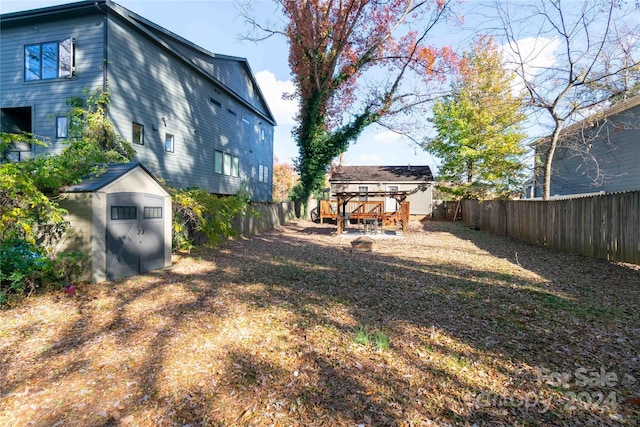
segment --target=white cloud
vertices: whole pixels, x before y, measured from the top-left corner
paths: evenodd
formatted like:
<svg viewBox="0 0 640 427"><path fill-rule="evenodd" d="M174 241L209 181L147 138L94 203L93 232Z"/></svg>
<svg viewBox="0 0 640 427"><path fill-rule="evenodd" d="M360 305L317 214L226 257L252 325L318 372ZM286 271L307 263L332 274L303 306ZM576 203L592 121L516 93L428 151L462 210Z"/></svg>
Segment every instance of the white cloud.
<svg viewBox="0 0 640 427"><path fill-rule="evenodd" d="M374 140L382 144L397 144L402 138L402 136L395 132L388 130L387 131L377 132L373 137Z"/></svg>
<svg viewBox="0 0 640 427"><path fill-rule="evenodd" d="M560 46L560 40L541 37L527 37L503 46L503 52L506 67L517 72L518 76L517 80L522 80L522 70L518 70L520 63L524 63L524 76L528 81L532 81L546 70L556 64L557 60L557 51ZM518 90L524 86L521 81L516 84Z"/></svg>
<svg viewBox="0 0 640 427"><path fill-rule="evenodd" d="M289 80L282 81L276 79L275 75L270 70L264 70L257 73L255 76L262 92L266 99L270 109L274 115L276 120L280 126L290 126L295 124L295 116L298 111L298 104L296 100L287 100L283 99L283 94L288 94L293 93L295 89L293 81Z"/></svg>

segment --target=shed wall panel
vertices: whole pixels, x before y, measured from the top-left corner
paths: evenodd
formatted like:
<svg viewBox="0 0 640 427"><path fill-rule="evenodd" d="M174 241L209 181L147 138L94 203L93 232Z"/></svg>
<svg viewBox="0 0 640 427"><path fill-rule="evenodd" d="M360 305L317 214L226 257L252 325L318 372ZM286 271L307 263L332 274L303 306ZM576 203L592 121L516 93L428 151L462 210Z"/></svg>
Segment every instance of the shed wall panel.
<svg viewBox="0 0 640 427"><path fill-rule="evenodd" d="M53 248L55 255L64 253L77 252L87 255L84 273L76 279L83 281L91 281L91 272L94 266L92 257L90 255L92 251L93 221L93 208L92 203L93 195L90 193L66 193L64 197L59 200L59 205L68 211L66 219L70 225L68 232L56 244Z"/></svg>

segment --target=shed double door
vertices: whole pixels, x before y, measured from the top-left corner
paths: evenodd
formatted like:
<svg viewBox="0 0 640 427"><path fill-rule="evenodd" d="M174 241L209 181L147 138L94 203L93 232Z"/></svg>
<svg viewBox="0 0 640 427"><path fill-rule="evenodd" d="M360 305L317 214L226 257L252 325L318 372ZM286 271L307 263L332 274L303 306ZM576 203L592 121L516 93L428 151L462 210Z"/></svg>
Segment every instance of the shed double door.
<svg viewBox="0 0 640 427"><path fill-rule="evenodd" d="M146 272L164 267L164 223L167 213L163 211L163 197L142 193L117 193L107 195L106 260L106 277L110 280Z"/></svg>

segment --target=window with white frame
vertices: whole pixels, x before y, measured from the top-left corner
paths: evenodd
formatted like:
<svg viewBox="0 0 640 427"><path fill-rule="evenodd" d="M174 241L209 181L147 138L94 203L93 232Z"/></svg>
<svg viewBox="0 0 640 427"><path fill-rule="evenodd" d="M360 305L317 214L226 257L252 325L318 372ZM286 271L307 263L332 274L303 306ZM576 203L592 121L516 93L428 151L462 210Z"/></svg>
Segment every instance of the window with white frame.
<svg viewBox="0 0 640 427"><path fill-rule="evenodd" d="M231 171L231 176L238 177L239 177L239 158L236 156L232 156Z"/></svg>
<svg viewBox="0 0 640 427"><path fill-rule="evenodd" d="M165 151L168 152L174 152L175 148L174 143L175 145L175 139L174 135L170 134L167 133L165 137Z"/></svg>
<svg viewBox="0 0 640 427"><path fill-rule="evenodd" d="M67 138L68 136L68 117L66 116L57 116L56 119L56 137L59 138Z"/></svg>
<svg viewBox="0 0 640 427"><path fill-rule="evenodd" d="M56 41L25 45L24 50L24 81L34 81L51 79L72 77L74 72L74 59L75 61L74 47L75 41L71 38L60 41Z"/></svg>
<svg viewBox="0 0 640 427"><path fill-rule="evenodd" d="M367 201L368 186L358 186L358 193L360 193L359 198L358 196L359 201Z"/></svg>
<svg viewBox="0 0 640 427"><path fill-rule="evenodd" d="M144 126L141 124L134 122L132 124L132 143L140 145L144 145Z"/></svg>
<svg viewBox="0 0 640 427"><path fill-rule="evenodd" d="M223 163L224 173L226 175L230 175L231 167L231 154L227 153L224 153L224 159Z"/></svg>
<svg viewBox="0 0 640 427"><path fill-rule="evenodd" d="M218 150L215 150L214 155L214 172L217 174L223 174L223 152Z"/></svg>
<svg viewBox="0 0 640 427"><path fill-rule="evenodd" d="M240 173L239 157L224 152L219 150L214 150L214 173L226 175L235 177L239 177Z"/></svg>
<svg viewBox="0 0 640 427"><path fill-rule="evenodd" d="M268 183L269 181L269 167L261 164L259 166L258 177L258 181Z"/></svg>

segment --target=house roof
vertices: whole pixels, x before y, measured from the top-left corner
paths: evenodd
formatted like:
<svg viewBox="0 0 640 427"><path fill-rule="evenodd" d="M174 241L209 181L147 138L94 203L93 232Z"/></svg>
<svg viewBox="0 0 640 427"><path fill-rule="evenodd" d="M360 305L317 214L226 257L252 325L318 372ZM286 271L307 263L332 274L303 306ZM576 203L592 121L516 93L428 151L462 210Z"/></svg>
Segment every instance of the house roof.
<svg viewBox="0 0 640 427"><path fill-rule="evenodd" d="M621 101L580 121L574 123L561 130L560 135L561 138L586 128L592 127L594 123L599 123L597 122L603 119L624 112L639 105L640 105L640 94L637 94L623 101ZM543 144L550 140L550 136L545 136L534 141L529 144L530 146L535 147Z"/></svg>
<svg viewBox="0 0 640 427"><path fill-rule="evenodd" d="M221 88L237 100L274 126L277 124L275 119L258 84L246 58L215 54L142 17L110 0L87 0L78 2L5 14L0 15L0 22L3 27L7 27L29 23L35 23L40 20L55 19L67 19L91 13L112 13L120 17L139 31L170 52L205 78ZM256 105L240 93L218 78L204 66L202 62L213 64L225 61L231 61L239 63L246 72L259 98L259 105Z"/></svg>
<svg viewBox="0 0 640 427"><path fill-rule="evenodd" d="M424 182L435 181L429 166L339 166L332 174L330 178L330 182Z"/></svg>
<svg viewBox="0 0 640 427"><path fill-rule="evenodd" d="M96 191L115 181L130 171L140 166L147 174L157 181L155 177L147 170L141 162L131 162L129 163L112 163L104 165L106 167L106 171L95 177L89 177L78 184L72 185L65 188L64 192L74 193L85 192L91 192Z"/></svg>

